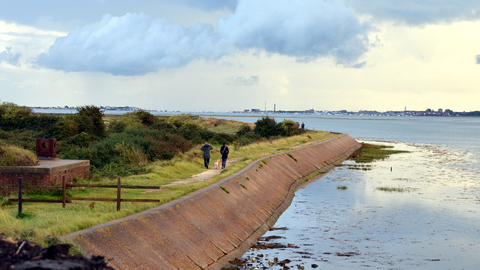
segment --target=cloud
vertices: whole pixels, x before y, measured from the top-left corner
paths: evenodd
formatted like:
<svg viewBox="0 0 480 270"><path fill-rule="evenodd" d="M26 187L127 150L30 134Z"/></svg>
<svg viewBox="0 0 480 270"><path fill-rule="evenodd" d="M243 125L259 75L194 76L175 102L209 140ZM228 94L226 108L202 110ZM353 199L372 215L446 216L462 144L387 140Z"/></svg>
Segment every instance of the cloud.
<svg viewBox="0 0 480 270"><path fill-rule="evenodd" d="M349 63L358 59L366 50L364 42L368 28L367 24L361 24L351 9L344 7L341 1L293 0L266 0L262 1L252 0L245 0L239 2L235 13L225 19L220 19L218 23L218 32L222 35L233 41L236 46L241 49L256 49L295 57L300 61L309 61L319 57L332 56L340 63Z"/></svg>
<svg viewBox="0 0 480 270"><path fill-rule="evenodd" d="M248 86L255 85L259 83L259 76L257 75L258 76L242 77L230 78L227 82L226 84L231 85L237 85Z"/></svg>
<svg viewBox="0 0 480 270"><path fill-rule="evenodd" d="M321 1L315 0L266 0L262 1L252 0L240 0L234 12L228 18L219 18L216 32L212 24L199 24L189 27L171 23L165 19L153 19L144 14L129 13L120 17L104 15L101 21L77 28L64 37L58 38L48 51L38 57L36 64L41 67L66 71L94 71L110 73L116 75L142 75L163 68L174 68L184 66L197 59L217 60L226 55L231 55L239 50L254 50L294 57L299 61L310 61L323 57L332 57L338 64L349 65L356 62L367 51L366 42L366 35L369 29L367 24L361 24L351 9L345 7L340 0Z"/></svg>
<svg viewBox="0 0 480 270"><path fill-rule="evenodd" d="M366 61L364 61L353 65L351 65L351 68L360 69L366 66L367 62L366 64Z"/></svg>
<svg viewBox="0 0 480 270"><path fill-rule="evenodd" d="M0 63L4 62L9 64L11 65L15 65L15 66L19 65L19 59L21 56L21 54L20 53L12 54L11 49L13 48L7 46L3 52L0 52Z"/></svg>
<svg viewBox="0 0 480 270"><path fill-rule="evenodd" d="M116 75L140 75L155 71L161 68L174 68L182 66L196 59L217 59L230 53L231 48L228 43L218 39L214 32L213 26L208 24L198 24L188 28L178 24L171 24L165 19L152 20L149 16L142 14L135 14L129 13L121 17L114 17L110 15L104 15L101 21L74 30L65 37L58 38L50 48L48 52L40 55L36 62L39 66L66 71L97 71L109 73Z"/></svg>
<svg viewBox="0 0 480 270"><path fill-rule="evenodd" d="M428 1L410 0L345 0L346 5L353 7L356 12L373 16L374 20L385 21L391 21L404 23L410 25L434 24L468 20L478 20L480 17L480 2L477 0L432 0Z"/></svg>
<svg viewBox="0 0 480 270"><path fill-rule="evenodd" d="M477 55L476 58L476 64L480 64L480 55Z"/></svg>

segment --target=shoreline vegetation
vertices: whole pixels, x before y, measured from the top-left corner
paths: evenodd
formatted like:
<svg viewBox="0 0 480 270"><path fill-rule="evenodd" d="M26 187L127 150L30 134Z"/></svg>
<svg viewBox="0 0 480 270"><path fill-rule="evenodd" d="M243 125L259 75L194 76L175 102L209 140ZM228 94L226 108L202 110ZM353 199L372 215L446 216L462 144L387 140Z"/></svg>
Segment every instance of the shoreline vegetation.
<svg viewBox="0 0 480 270"><path fill-rule="evenodd" d="M126 199L159 199L161 203L122 203L122 210L117 213L115 204L110 202L88 202L76 201L63 208L59 204L36 203L25 203L23 213L18 216L17 205L9 202L7 198L16 198L16 194L8 194L4 189L0 197L0 231L11 237L26 239L47 246L59 236L123 217L157 206L181 197L211 184L238 171L259 158L318 143L339 136L330 132L302 130L296 122L289 120L277 123L271 118L263 118L253 124L214 118L193 117L189 115L180 115L169 117L156 117L146 112L134 112L119 116L105 116L99 109L92 106L79 107L78 114L62 116L37 115L25 108L11 103L2 103L0 107L0 133L1 149L6 149L7 145L14 145L32 151L36 137L57 137L57 156L63 159L89 159L91 163L91 179L74 179L75 184L115 184L117 178L121 178L124 185L160 186L161 190L126 190L122 197ZM230 149L229 166L215 175L202 181L185 181L205 171L200 146L207 140L213 145L211 163L220 158L219 150L222 143L226 142ZM67 191L67 197L80 197L113 198L117 195L112 190L96 188L74 188ZM24 193L23 198L48 199L61 199L61 191L51 190L29 190ZM80 252L75 247L73 252Z"/></svg>

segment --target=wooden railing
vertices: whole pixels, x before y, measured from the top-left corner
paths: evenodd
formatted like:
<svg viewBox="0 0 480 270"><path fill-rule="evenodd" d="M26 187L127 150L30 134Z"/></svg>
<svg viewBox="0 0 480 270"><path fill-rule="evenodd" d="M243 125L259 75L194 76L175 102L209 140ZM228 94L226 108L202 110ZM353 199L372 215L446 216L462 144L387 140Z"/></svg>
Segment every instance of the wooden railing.
<svg viewBox="0 0 480 270"><path fill-rule="evenodd" d="M84 185L79 184L67 183L65 177L62 178L62 187L54 186L43 186L25 187L28 189L36 188L49 189L53 189L62 190L62 200L42 199L22 199L22 189L24 189L21 176L19 177L18 184L18 199L9 199L10 202L18 202L18 212L21 213L22 211L22 202L32 202L55 203L62 203L62 207L65 208L67 203L71 203L76 200L79 201L108 201L117 202L117 211L120 211L121 207L121 202L160 202L159 200L151 199L121 199L121 188L134 189L160 189L160 186L147 186L121 185L121 180L122 179L118 178L117 185ZM66 197L66 189L71 189L74 187L83 187L106 188L117 188L117 198L82 198Z"/></svg>

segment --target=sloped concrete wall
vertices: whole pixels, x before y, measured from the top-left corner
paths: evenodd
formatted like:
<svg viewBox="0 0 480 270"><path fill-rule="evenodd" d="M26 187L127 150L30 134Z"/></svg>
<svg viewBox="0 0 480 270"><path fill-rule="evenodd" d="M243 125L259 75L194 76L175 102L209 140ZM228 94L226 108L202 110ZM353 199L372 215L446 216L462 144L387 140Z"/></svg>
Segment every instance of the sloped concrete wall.
<svg viewBox="0 0 480 270"><path fill-rule="evenodd" d="M332 168L333 164L348 157L361 146L356 140L345 134L338 137L316 145L264 158L252 163L241 171L208 187L190 194L177 200L137 214L64 236L64 240L74 238L87 254L102 255L112 260L111 265L118 269L160 269L164 270L175 269L193 270L204 269L219 269L230 260L241 255L271 227L290 204L296 188L308 174ZM222 189L222 185L229 193Z"/></svg>

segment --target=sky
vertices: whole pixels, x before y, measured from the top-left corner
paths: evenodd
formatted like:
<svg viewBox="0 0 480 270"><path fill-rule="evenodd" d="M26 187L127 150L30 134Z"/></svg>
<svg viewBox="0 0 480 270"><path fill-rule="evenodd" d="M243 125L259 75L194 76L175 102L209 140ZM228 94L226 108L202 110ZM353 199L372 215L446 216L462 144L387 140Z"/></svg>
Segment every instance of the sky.
<svg viewBox="0 0 480 270"><path fill-rule="evenodd" d="M403 110L450 109L454 111L480 111L480 1L476 0L177 0L44 0L0 0L0 101L26 106L131 106L145 109L192 112L211 111L235 111L247 109L290 110Z"/></svg>

